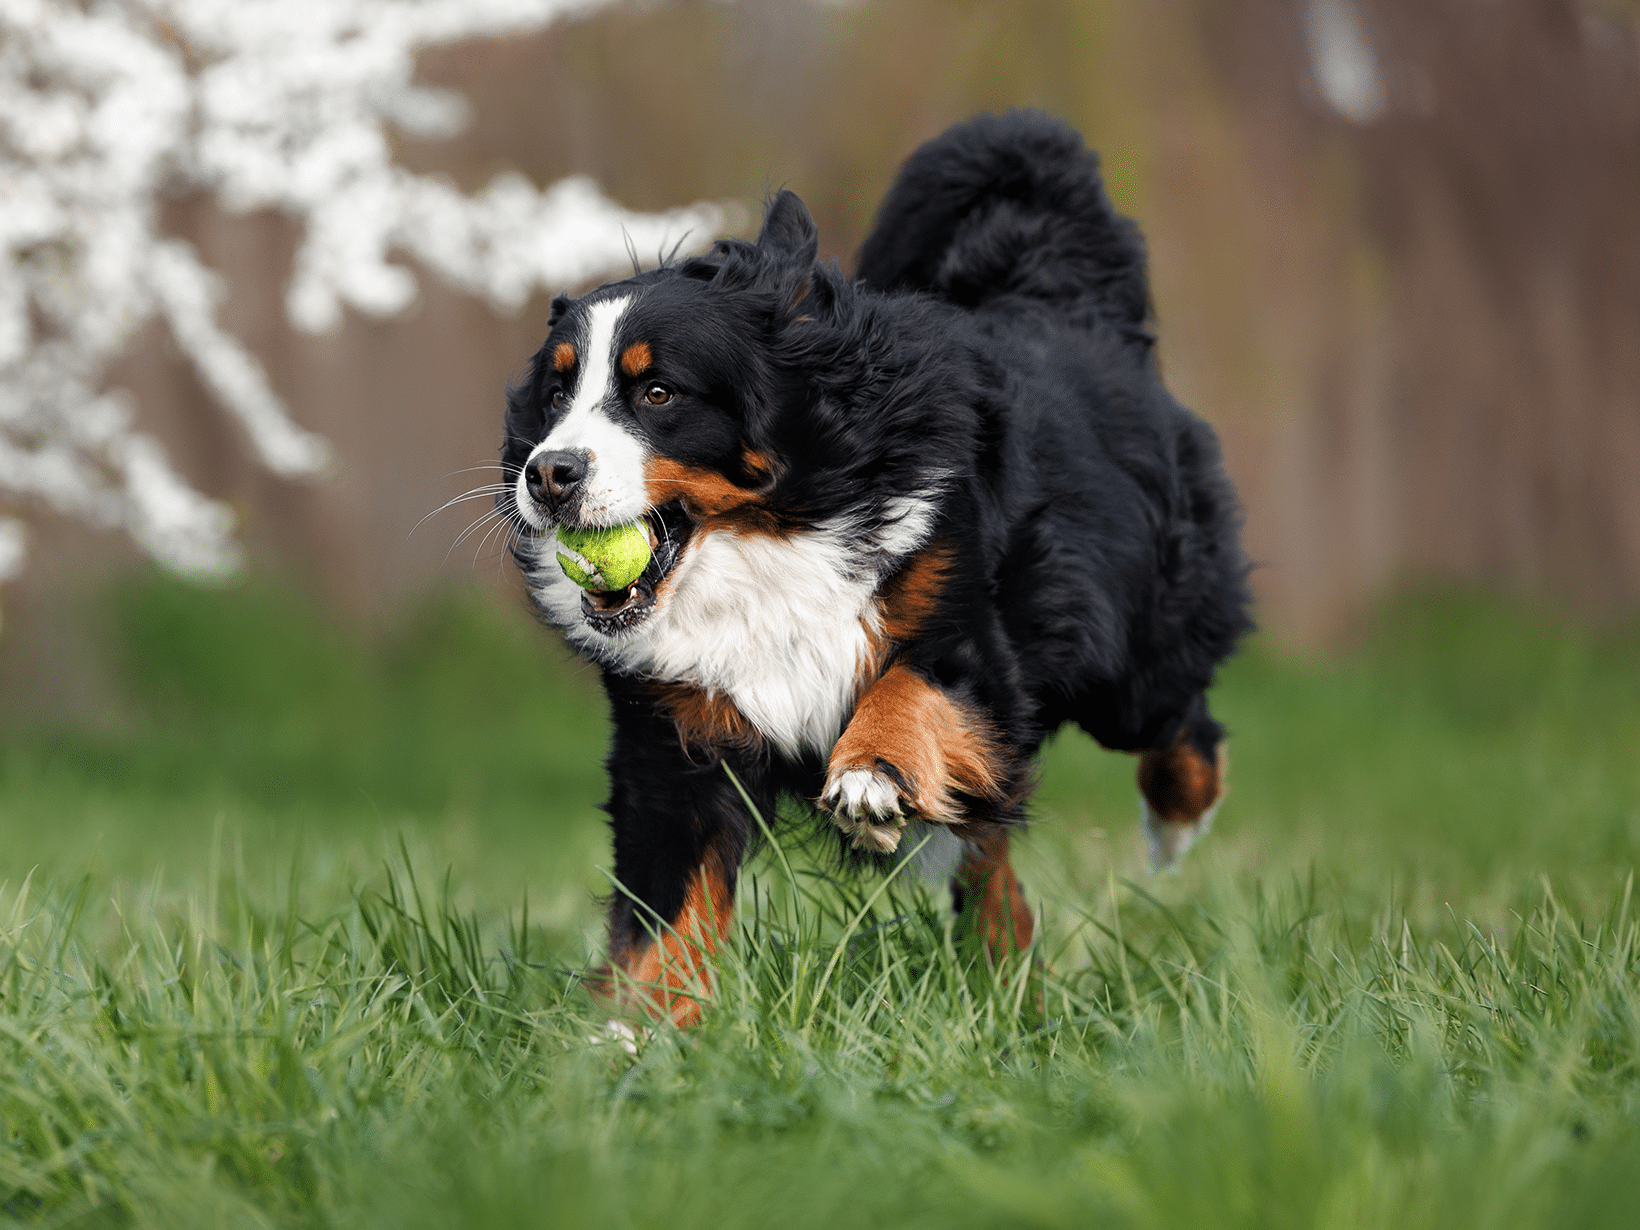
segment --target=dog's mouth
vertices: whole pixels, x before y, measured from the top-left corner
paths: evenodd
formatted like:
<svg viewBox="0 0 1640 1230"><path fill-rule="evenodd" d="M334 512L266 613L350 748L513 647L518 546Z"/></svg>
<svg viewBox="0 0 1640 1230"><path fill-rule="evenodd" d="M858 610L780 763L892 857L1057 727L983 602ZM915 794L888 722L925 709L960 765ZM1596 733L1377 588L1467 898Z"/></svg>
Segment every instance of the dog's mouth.
<svg viewBox="0 0 1640 1230"><path fill-rule="evenodd" d="M654 611L661 585L677 564L688 536L691 524L680 503L676 502L648 511L643 518L651 543L650 561L640 576L625 589L605 592L582 591L581 610L586 623L595 630L608 635L617 635L633 629Z"/></svg>
<svg viewBox="0 0 1640 1230"><path fill-rule="evenodd" d="M654 605L656 593L654 585L644 575L625 590L604 592L582 591L581 608L586 621L595 628L610 633L625 630L639 620Z"/></svg>

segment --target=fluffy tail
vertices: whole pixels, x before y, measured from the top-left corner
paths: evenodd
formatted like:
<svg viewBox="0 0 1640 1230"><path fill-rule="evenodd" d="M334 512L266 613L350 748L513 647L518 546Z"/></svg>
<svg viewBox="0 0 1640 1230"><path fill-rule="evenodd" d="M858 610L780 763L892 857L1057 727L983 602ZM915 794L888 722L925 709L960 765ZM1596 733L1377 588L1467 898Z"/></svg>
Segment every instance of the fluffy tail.
<svg viewBox="0 0 1640 1230"><path fill-rule="evenodd" d="M857 276L877 289L928 290L962 306L979 307L1008 296L1046 302L1074 315L1091 312L1134 338L1148 341L1149 294L1142 241L1135 223L1116 212L1104 191L1098 160L1071 126L1038 112L1018 109L1003 115L981 115L924 144L905 162L859 255Z"/></svg>

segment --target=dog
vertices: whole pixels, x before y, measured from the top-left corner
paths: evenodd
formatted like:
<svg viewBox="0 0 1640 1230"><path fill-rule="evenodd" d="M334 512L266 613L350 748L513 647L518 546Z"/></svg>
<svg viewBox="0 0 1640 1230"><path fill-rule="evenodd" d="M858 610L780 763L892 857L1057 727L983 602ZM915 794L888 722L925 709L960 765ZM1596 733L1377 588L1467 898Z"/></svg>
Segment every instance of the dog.
<svg viewBox="0 0 1640 1230"><path fill-rule="evenodd" d="M516 558L536 609L602 670L613 726L608 764L615 875L606 965L593 984L622 1003L687 1026L699 1020L709 960L732 914L737 871L756 832L748 801L771 819L782 795L810 800L864 857L894 856L909 826L944 845L958 907L969 901L982 939L997 954L1027 945L1035 924L1008 859L1043 740L1070 721L1108 748L1137 753L1143 827L1155 865L1173 864L1206 829L1224 790L1223 731L1204 698L1218 666L1252 626L1238 505L1212 430L1165 391L1155 355L1144 249L1136 226L1111 207L1095 156L1071 127L1034 111L973 118L919 148L903 166L860 253L854 280L818 258L817 225L790 190L772 197L756 241L720 239L711 250L551 303L548 337L508 396L502 457ZM614 593L585 592L555 560L555 527L606 527L641 522L653 552L640 578Z"/></svg>

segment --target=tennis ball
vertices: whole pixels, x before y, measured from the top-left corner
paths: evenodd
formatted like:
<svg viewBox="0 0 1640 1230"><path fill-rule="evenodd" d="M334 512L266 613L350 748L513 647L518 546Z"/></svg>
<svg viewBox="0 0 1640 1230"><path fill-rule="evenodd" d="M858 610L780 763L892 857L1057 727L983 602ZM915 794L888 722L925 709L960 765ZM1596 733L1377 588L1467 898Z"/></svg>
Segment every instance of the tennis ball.
<svg viewBox="0 0 1640 1230"><path fill-rule="evenodd" d="M640 521L607 528L575 528L562 525L557 531L557 559L565 574L577 585L589 591L607 592L625 589L642 574L651 556L648 534Z"/></svg>

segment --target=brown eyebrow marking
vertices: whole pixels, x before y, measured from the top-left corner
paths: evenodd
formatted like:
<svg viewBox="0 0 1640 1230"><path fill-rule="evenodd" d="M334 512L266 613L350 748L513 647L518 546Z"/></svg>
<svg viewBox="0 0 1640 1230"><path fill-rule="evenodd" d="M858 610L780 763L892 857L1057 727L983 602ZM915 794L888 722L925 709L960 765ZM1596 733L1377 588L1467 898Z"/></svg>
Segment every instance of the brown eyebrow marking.
<svg viewBox="0 0 1640 1230"><path fill-rule="evenodd" d="M653 362L652 349L646 341L632 343L623 353L620 360L621 371L629 378L635 378L641 375L651 367Z"/></svg>
<svg viewBox="0 0 1640 1230"><path fill-rule="evenodd" d="M554 349L553 356L553 370L562 373L573 367L577 360L576 352L574 346L566 341L558 344Z"/></svg>

